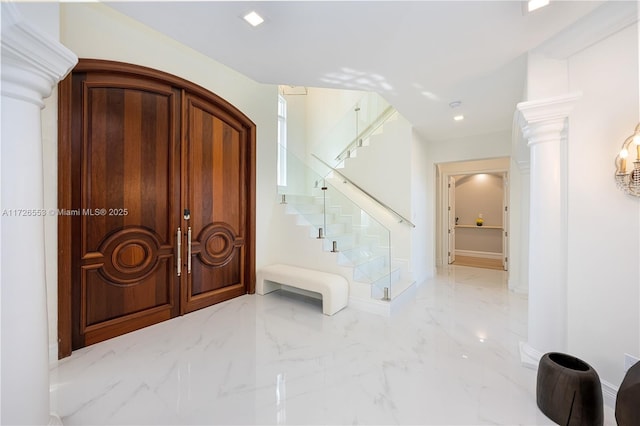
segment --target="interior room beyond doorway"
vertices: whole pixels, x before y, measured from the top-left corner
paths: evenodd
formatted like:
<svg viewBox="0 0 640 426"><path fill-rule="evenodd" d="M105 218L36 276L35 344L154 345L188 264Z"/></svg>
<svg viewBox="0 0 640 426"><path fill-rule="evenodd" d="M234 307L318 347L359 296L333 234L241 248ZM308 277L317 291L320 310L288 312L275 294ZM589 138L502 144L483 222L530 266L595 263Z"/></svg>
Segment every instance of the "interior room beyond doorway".
<svg viewBox="0 0 640 426"><path fill-rule="evenodd" d="M437 264L442 265L451 264L484 268L508 270L509 236L509 183L508 174L510 162L508 158L491 159L437 164L439 194L437 198L438 208Z"/></svg>
<svg viewBox="0 0 640 426"><path fill-rule="evenodd" d="M457 175L451 177L451 182L455 199L451 205L454 224L454 240L449 250L453 251L449 263L462 266L469 266L493 269L505 269L503 239L504 235L503 216L505 200L505 186L504 173L478 173L476 174Z"/></svg>

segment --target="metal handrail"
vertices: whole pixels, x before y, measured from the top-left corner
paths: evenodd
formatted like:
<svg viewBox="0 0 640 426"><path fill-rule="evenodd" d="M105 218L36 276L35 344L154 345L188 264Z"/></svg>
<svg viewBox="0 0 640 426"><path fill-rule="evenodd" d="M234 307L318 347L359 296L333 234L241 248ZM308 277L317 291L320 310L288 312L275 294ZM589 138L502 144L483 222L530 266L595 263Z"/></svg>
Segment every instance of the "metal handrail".
<svg viewBox="0 0 640 426"><path fill-rule="evenodd" d="M338 175L343 179L368 197L400 219L400 223L405 223L409 225L415 229L416 225L402 215L386 204L371 194L355 183L350 179L328 164L323 160L314 154L310 154L315 158L332 171Z"/></svg>
<svg viewBox="0 0 640 426"><path fill-rule="evenodd" d="M344 160L343 155L350 152L352 148L356 148L360 147L359 142L367 136L374 133L377 129L387 121L396 111L394 107L389 106L368 126L363 131L356 135L355 139L350 142L340 153L335 159L338 161Z"/></svg>

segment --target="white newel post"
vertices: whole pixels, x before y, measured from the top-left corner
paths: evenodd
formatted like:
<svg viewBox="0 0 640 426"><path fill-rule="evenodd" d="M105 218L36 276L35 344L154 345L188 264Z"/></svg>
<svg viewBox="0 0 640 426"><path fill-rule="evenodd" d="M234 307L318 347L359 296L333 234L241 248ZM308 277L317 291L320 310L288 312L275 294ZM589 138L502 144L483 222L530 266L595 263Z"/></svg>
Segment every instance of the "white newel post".
<svg viewBox="0 0 640 426"><path fill-rule="evenodd" d="M522 102L517 107L521 115L521 125L530 150L529 275L528 341L521 344L521 356L524 364L536 368L541 357L544 353L552 351L566 351L567 345L567 171L566 146L569 114L580 94L572 94L538 101Z"/></svg>
<svg viewBox="0 0 640 426"><path fill-rule="evenodd" d="M1 417L1 424L20 424L41 425L50 423L49 390L47 306L46 301L44 242L43 180L41 120L40 110L44 107L43 99L49 96L53 88L71 69L77 62L77 57L61 44L25 22L13 4L2 3L1 51L1 119L1 235Z"/></svg>

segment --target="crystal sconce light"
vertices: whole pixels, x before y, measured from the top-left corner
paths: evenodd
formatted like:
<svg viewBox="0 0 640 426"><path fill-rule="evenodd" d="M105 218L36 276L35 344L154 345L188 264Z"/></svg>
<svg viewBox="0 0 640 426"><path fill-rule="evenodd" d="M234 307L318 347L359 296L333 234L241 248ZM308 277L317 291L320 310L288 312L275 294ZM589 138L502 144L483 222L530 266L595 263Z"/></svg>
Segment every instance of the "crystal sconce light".
<svg viewBox="0 0 640 426"><path fill-rule="evenodd" d="M616 158L616 173L615 177L617 186L626 193L635 196L640 197L640 124L638 124L635 129L634 133L626 139L619 154ZM636 159L631 161L634 157Z"/></svg>

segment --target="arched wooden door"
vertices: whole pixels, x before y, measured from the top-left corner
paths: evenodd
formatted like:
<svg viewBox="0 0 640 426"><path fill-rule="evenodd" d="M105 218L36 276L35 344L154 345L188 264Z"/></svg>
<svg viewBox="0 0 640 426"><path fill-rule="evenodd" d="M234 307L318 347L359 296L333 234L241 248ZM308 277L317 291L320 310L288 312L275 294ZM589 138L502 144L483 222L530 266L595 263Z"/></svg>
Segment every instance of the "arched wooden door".
<svg viewBox="0 0 640 426"><path fill-rule="evenodd" d="M240 195L246 187L248 176L247 145L241 142L247 137L241 123L231 117L224 117L207 101L198 96L188 94L185 98L185 127L186 131L184 149L186 161L184 179L184 198L189 220L185 219L187 252L187 274L182 288L181 313L186 313L246 293L247 230L247 198Z"/></svg>
<svg viewBox="0 0 640 426"><path fill-rule="evenodd" d="M244 294L254 292L255 189L255 125L235 108L206 90L173 76L142 67L108 61L82 60L60 86L59 188L59 328L61 358L76 349Z"/></svg>

